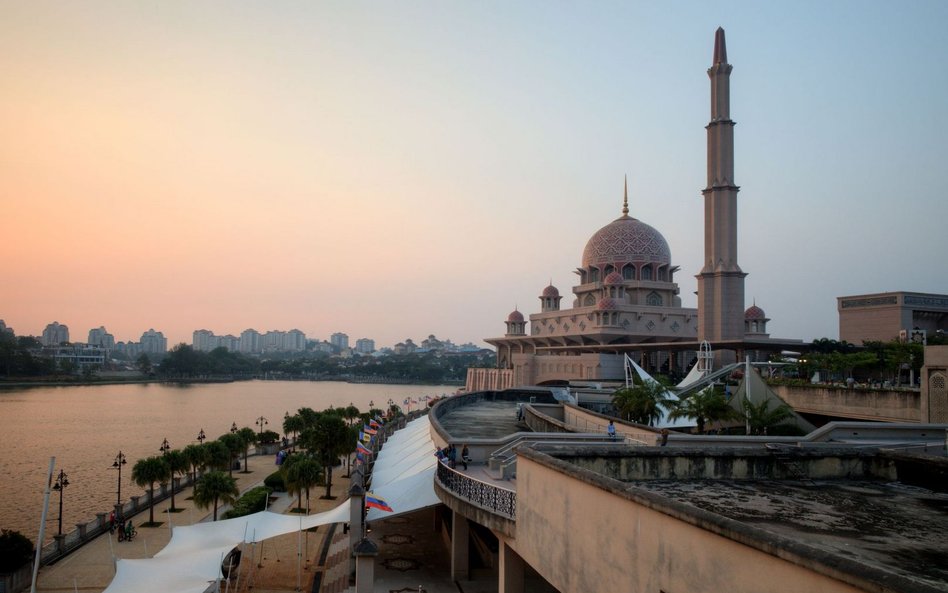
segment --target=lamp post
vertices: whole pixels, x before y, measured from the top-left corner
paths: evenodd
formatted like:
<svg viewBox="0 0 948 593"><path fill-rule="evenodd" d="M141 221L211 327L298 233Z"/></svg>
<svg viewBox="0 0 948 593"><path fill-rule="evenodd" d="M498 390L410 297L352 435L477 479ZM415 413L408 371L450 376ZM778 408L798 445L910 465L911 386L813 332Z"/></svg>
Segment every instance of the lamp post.
<svg viewBox="0 0 948 593"><path fill-rule="evenodd" d="M121 474L122 466L127 463L126 457L120 450L112 465L112 469L118 469L117 494L117 501L116 505L119 510L121 510Z"/></svg>
<svg viewBox="0 0 948 593"><path fill-rule="evenodd" d="M168 441L167 438L164 438L159 450L161 452L162 456L166 456L168 452L171 448L171 446Z"/></svg>
<svg viewBox="0 0 948 593"><path fill-rule="evenodd" d="M369 411L371 411L374 407L374 400L370 400L369 405Z"/></svg>
<svg viewBox="0 0 948 593"><path fill-rule="evenodd" d="M62 468L53 486L53 490L59 491L59 507L58 530L58 535L62 535L63 504L63 491L69 484L67 476Z"/></svg>
<svg viewBox="0 0 948 593"><path fill-rule="evenodd" d="M262 431L264 426L268 425L268 419L267 419L261 415L261 416L257 418L255 423L258 427L258 438L262 438Z"/></svg>
<svg viewBox="0 0 948 593"><path fill-rule="evenodd" d="M238 428L235 421L234 421L231 426L230 431L232 433L236 433L238 430Z"/></svg>
<svg viewBox="0 0 948 593"><path fill-rule="evenodd" d="M196 438L202 446L207 437L202 427Z"/></svg>

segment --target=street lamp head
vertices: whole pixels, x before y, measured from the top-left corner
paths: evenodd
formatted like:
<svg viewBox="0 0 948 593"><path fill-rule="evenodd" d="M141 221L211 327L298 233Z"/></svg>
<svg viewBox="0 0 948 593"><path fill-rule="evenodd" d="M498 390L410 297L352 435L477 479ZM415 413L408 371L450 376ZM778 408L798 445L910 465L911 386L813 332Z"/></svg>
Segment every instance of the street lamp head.
<svg viewBox="0 0 948 593"><path fill-rule="evenodd" d="M236 433L238 430L238 426L237 428L236 422L233 422L231 427L230 430L231 433Z"/></svg>
<svg viewBox="0 0 948 593"><path fill-rule="evenodd" d="M162 443L159 449L162 454L163 455L167 455L168 451L172 448L171 447L167 439L168 438L164 438Z"/></svg>
<svg viewBox="0 0 948 593"><path fill-rule="evenodd" d="M197 437L197 439L202 445L206 437L206 435L203 429L202 427Z"/></svg>

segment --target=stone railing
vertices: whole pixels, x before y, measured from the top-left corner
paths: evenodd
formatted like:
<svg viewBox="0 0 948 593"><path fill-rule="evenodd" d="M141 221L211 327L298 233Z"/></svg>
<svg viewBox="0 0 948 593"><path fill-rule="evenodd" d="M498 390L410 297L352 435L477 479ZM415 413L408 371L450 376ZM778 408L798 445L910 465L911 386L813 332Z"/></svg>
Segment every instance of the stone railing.
<svg viewBox="0 0 948 593"><path fill-rule="evenodd" d="M452 469L439 461L437 471L437 482L446 490L458 497L482 509L511 520L516 520L516 492L502 488L474 478Z"/></svg>

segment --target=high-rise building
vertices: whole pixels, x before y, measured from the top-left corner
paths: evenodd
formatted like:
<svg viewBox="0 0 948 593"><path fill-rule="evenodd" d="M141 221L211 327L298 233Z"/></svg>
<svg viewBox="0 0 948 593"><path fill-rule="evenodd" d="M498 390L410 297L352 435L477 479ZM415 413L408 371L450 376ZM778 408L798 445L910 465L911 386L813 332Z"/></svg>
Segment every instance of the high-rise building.
<svg viewBox="0 0 948 593"><path fill-rule="evenodd" d="M98 346L107 350L112 350L115 346L115 340L113 335L107 332L106 328L103 325L98 328L90 329L87 343L90 345Z"/></svg>
<svg viewBox="0 0 948 593"><path fill-rule="evenodd" d="M254 329L249 329L249 328L241 332L238 345L238 350L243 353L258 353L261 349L261 335Z"/></svg>
<svg viewBox="0 0 948 593"><path fill-rule="evenodd" d="M239 338L233 335L229 334L224 336L219 336L215 339L217 339L218 347L222 347L231 352L238 352Z"/></svg>
<svg viewBox="0 0 948 593"><path fill-rule="evenodd" d="M288 351L297 352L305 351L306 347L306 336L301 330L293 329L285 333L284 340L284 350Z"/></svg>
<svg viewBox="0 0 948 593"><path fill-rule="evenodd" d="M209 352L220 346L220 340L213 332L205 329L195 330L192 335L192 346L195 350L203 352Z"/></svg>
<svg viewBox="0 0 948 593"><path fill-rule="evenodd" d="M0 320L0 333L5 333L14 334L14 332L12 328L6 326L5 322L1 319Z"/></svg>
<svg viewBox="0 0 948 593"><path fill-rule="evenodd" d="M366 338L361 338L356 341L355 351L361 354L370 354L375 351L375 344L374 340Z"/></svg>
<svg viewBox="0 0 948 593"><path fill-rule="evenodd" d="M167 339L163 336L162 332L157 332L153 329L150 329L141 335L141 351L148 354L155 354L167 352Z"/></svg>
<svg viewBox="0 0 948 593"><path fill-rule="evenodd" d="M67 326L55 321L45 327L40 342L45 346L55 346L65 342L69 342L69 331Z"/></svg>
<svg viewBox="0 0 948 593"><path fill-rule="evenodd" d="M338 332L331 335L330 342L334 348L338 351L345 350L349 348L349 338L347 334Z"/></svg>

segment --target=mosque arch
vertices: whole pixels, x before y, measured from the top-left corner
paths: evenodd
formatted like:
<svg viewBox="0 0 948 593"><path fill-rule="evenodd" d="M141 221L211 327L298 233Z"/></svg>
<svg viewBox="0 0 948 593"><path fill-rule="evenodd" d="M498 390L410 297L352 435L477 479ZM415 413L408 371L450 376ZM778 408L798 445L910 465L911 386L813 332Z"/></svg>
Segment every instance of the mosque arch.
<svg viewBox="0 0 948 593"><path fill-rule="evenodd" d="M641 270L641 280L645 281L648 280L652 280L652 269L651 265L644 265Z"/></svg>
<svg viewBox="0 0 948 593"><path fill-rule="evenodd" d="M588 294L584 297L583 302L583 306L594 306L596 303L595 297L591 294Z"/></svg>
<svg viewBox="0 0 948 593"><path fill-rule="evenodd" d="M589 282L598 282L600 279L600 272L598 268L592 267L589 273Z"/></svg>
<svg viewBox="0 0 948 593"><path fill-rule="evenodd" d="M661 295L654 291L651 291L646 297L646 305L651 306L663 306L663 301Z"/></svg>
<svg viewBox="0 0 948 593"><path fill-rule="evenodd" d="M635 274L635 266L631 263L625 265L622 270L622 275L624 280L635 280L636 275Z"/></svg>
<svg viewBox="0 0 948 593"><path fill-rule="evenodd" d="M940 423L948 421L948 382L946 382L946 374L939 372L935 372L930 375L928 384L929 406L929 422Z"/></svg>

